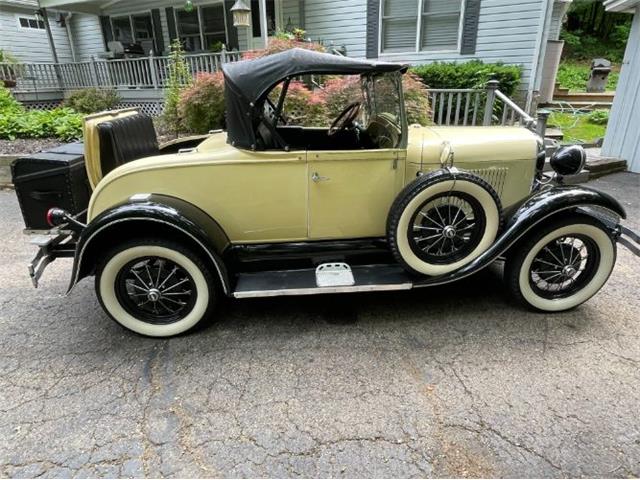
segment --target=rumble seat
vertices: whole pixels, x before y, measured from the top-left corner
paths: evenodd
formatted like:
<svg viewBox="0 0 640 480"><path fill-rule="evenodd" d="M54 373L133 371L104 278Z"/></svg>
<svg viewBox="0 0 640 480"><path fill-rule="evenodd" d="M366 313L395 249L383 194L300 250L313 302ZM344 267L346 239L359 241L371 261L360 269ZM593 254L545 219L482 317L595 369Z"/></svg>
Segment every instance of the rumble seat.
<svg viewBox="0 0 640 480"><path fill-rule="evenodd" d="M103 122L97 125L99 142L100 162L102 176L121 165L130 161L159 154L159 145L151 117L139 113Z"/></svg>

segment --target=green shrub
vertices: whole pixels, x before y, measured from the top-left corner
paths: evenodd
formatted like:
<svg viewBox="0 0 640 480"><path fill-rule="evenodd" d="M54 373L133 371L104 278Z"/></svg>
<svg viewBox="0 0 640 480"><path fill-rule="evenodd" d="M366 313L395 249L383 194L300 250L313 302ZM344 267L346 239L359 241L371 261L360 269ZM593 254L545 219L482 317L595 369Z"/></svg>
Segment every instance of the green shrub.
<svg viewBox="0 0 640 480"><path fill-rule="evenodd" d="M185 58L185 53L180 39L175 39L170 46L170 56L167 67L167 85L165 91L165 103L161 121L163 125L173 133L177 134L182 124L178 111L178 105L181 93L183 89L191 85L192 81L190 70Z"/></svg>
<svg viewBox="0 0 640 480"><path fill-rule="evenodd" d="M192 84L181 92L177 105L177 113L182 125L187 131L195 133L206 133L213 129L223 128L225 107L224 100L224 80L221 72L215 74L207 73L199 73Z"/></svg>
<svg viewBox="0 0 640 480"><path fill-rule="evenodd" d="M494 79L499 82L499 89L508 96L512 96L521 82L522 66L500 64L486 64L480 61L471 61L464 63L449 62L445 63L439 62L417 66L411 69L422 81L426 85L431 88L438 89L469 88L483 88L489 80Z"/></svg>
<svg viewBox="0 0 640 480"><path fill-rule="evenodd" d="M0 139L6 139L13 140L17 138L49 138L54 137L66 141L82 137L82 115L69 108L57 108L50 110L25 110L23 106L13 98L8 89L0 85Z"/></svg>
<svg viewBox="0 0 640 480"><path fill-rule="evenodd" d="M560 64L557 75L556 80L562 88L566 88L572 91L586 91L586 87L590 74L590 68L589 64L572 63L568 62L564 62ZM619 72L612 71L609 76L606 87L606 89L612 91L616 89L619 78Z"/></svg>
<svg viewBox="0 0 640 480"><path fill-rule="evenodd" d="M1 82L0 85L0 114L10 113L10 111L21 110L22 108L21 104L13 97L9 89L5 87Z"/></svg>
<svg viewBox="0 0 640 480"><path fill-rule="evenodd" d="M588 115L588 121L593 124L600 125L607 125L609 118L609 110L605 109L597 109L593 111Z"/></svg>
<svg viewBox="0 0 640 480"><path fill-rule="evenodd" d="M7 114L5 113L0 113L0 138L12 140L16 138L58 138L65 141L81 138L82 134L82 115L77 113L70 109L66 108L57 108L50 110L23 110Z"/></svg>
<svg viewBox="0 0 640 480"><path fill-rule="evenodd" d="M120 98L116 91L109 89L105 90L94 88L87 88L72 92L64 102L66 106L73 109L77 112L88 114L112 109L120 102Z"/></svg>

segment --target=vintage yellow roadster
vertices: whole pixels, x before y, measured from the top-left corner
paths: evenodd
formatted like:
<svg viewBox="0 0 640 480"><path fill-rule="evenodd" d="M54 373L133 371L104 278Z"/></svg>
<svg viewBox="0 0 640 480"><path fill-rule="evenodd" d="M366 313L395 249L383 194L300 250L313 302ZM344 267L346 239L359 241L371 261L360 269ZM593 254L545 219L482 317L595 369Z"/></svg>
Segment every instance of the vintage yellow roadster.
<svg viewBox="0 0 640 480"><path fill-rule="evenodd" d="M40 249L29 270L36 285L46 265L59 256L75 258L69 290L84 277L95 275L95 287L102 307L117 323L139 334L162 337L183 333L215 314L213 309L220 294L237 298L411 289L452 282L470 275L498 260L505 261L505 285L517 300L532 308L548 312L568 310L586 301L605 284L615 264L617 241L637 251L637 236L619 224L625 210L614 198L589 188L562 185L561 177L581 171L585 160L581 147L562 148L550 159L556 175L543 173L545 157L542 139L524 127L425 127L407 124L401 87L405 65L364 61L296 49L255 60L224 65L227 130L181 139L159 147L150 118L130 110L100 113L86 118L82 168L66 175L64 193L57 196L32 183L42 174L22 171L38 159L18 161L14 168L15 182L28 229L44 235L35 237ZM329 128L306 128L286 123L287 88L295 77L324 74L361 76L362 98L346 106Z"/></svg>

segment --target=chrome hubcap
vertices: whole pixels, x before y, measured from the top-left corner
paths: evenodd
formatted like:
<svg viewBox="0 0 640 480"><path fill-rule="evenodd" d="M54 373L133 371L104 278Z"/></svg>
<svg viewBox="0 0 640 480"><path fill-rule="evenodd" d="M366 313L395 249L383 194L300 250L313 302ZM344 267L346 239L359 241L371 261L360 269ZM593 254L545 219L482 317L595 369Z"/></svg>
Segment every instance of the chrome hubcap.
<svg viewBox="0 0 640 480"><path fill-rule="evenodd" d="M161 292L157 289L156 288L152 288L148 290L147 295L148 300L152 302L156 302L160 300L161 296Z"/></svg>
<svg viewBox="0 0 640 480"><path fill-rule="evenodd" d="M442 231L442 234L445 238L450 239L455 238L457 234L456 229L455 227L451 225L446 225Z"/></svg>

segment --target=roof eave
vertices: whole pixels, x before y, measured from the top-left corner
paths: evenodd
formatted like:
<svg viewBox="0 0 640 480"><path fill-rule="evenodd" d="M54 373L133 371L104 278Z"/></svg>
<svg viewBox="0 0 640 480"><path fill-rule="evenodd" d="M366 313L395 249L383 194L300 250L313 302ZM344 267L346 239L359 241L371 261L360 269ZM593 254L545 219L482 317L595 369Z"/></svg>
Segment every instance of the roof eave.
<svg viewBox="0 0 640 480"><path fill-rule="evenodd" d="M611 12L622 12L633 13L636 7L640 6L640 0L605 0L603 3L606 11Z"/></svg>

